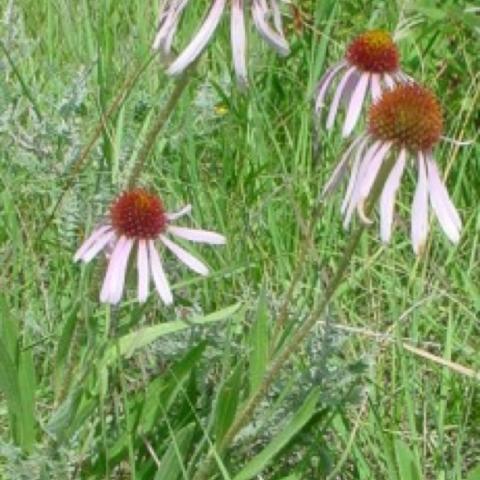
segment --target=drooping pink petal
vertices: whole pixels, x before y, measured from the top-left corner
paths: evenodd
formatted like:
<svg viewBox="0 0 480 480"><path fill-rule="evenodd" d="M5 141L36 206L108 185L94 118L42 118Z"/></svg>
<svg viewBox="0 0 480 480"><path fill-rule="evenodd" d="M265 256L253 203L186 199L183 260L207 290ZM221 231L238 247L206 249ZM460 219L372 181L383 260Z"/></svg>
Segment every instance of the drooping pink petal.
<svg viewBox="0 0 480 480"><path fill-rule="evenodd" d="M177 29L180 18L182 13L189 1L190 0L174 0L164 5L160 12L157 29L157 32L152 45L152 50L160 50L165 54L169 54L171 51L172 42Z"/></svg>
<svg viewBox="0 0 480 480"><path fill-rule="evenodd" d="M270 4L272 12L274 26L278 33L283 31L283 25L281 13L279 5L277 0L270 0Z"/></svg>
<svg viewBox="0 0 480 480"><path fill-rule="evenodd" d="M231 9L231 40L233 60L237 81L241 86L246 86L248 82L247 76L246 55L246 37L244 13L244 4L243 0L232 0Z"/></svg>
<svg viewBox="0 0 480 480"><path fill-rule="evenodd" d="M118 263L116 271L116 277L115 281L111 285L111 289L110 302L113 304L117 304L121 299L123 293L124 287L127 268L130 255L132 248L134 244L134 239L130 238L127 238L121 254L119 257Z"/></svg>
<svg viewBox="0 0 480 480"><path fill-rule="evenodd" d="M362 75L362 71L356 70L349 78L343 90L343 91L340 103L339 108L343 107L347 108L353 95L355 89Z"/></svg>
<svg viewBox="0 0 480 480"><path fill-rule="evenodd" d="M131 249L133 245L133 240L122 235L118 240L111 255L106 274L104 280L100 295L100 302L115 304L120 300L123 290L126 269Z"/></svg>
<svg viewBox="0 0 480 480"><path fill-rule="evenodd" d="M327 123L326 126L327 130L331 130L333 126L334 122L342 96L344 92L345 87L350 77L355 74L356 68L351 66L344 74L341 78L337 87L332 101L327 119Z"/></svg>
<svg viewBox="0 0 480 480"><path fill-rule="evenodd" d="M260 34L272 47L276 49L279 54L285 56L289 54L290 50L288 43L283 35L282 31L276 31L270 26L266 20L270 13L270 9L265 0L253 0L252 7L252 18L257 29Z"/></svg>
<svg viewBox="0 0 480 480"><path fill-rule="evenodd" d="M347 112L343 129L343 137L347 137L351 132L355 126L358 120L366 94L370 78L370 74L364 72L360 77L354 90L351 98Z"/></svg>
<svg viewBox="0 0 480 480"><path fill-rule="evenodd" d="M196 60L208 43L213 35L216 29L224 11L226 3L226 0L214 0L211 8L201 27L187 46L180 54L175 61L171 64L167 70L167 73L171 75L177 75L183 72L192 62Z"/></svg>
<svg viewBox="0 0 480 480"><path fill-rule="evenodd" d="M401 71L394 75L395 80L399 83L415 83L415 80L410 76Z"/></svg>
<svg viewBox="0 0 480 480"><path fill-rule="evenodd" d="M147 300L149 292L149 283L150 279L149 266L149 262L147 246L147 242L144 238L139 240L137 259L138 287L138 302L143 303Z"/></svg>
<svg viewBox="0 0 480 480"><path fill-rule="evenodd" d="M158 293L163 302L167 305L173 304L173 296L166 276L158 253L155 247L153 240L149 240L148 245L150 257L150 264L153 280Z"/></svg>
<svg viewBox="0 0 480 480"><path fill-rule="evenodd" d="M443 230L452 243L458 243L462 226L461 220L459 215L449 196L444 184L441 179L438 169L432 157L428 155L426 156L427 164L427 172L429 196L432 207L439 222Z"/></svg>
<svg viewBox="0 0 480 480"><path fill-rule="evenodd" d="M371 93L372 101L375 102L381 97L382 93L381 85L380 80L380 74L374 72L371 76Z"/></svg>
<svg viewBox="0 0 480 480"><path fill-rule="evenodd" d="M469 140L463 140L465 141L459 140L445 136L440 136L441 140L454 145L459 146L466 146L471 145L476 142L473 139Z"/></svg>
<svg viewBox="0 0 480 480"><path fill-rule="evenodd" d="M383 80L388 89L393 89L395 86L395 82L393 78L387 73L386 73L384 74L383 75Z"/></svg>
<svg viewBox="0 0 480 480"><path fill-rule="evenodd" d="M177 212L167 213L166 216L169 221L174 221L190 213L193 207L189 204L187 205Z"/></svg>
<svg viewBox="0 0 480 480"><path fill-rule="evenodd" d="M359 201L363 201L366 200L370 193L381 167L384 159L389 152L391 148L392 144L391 142L383 142L380 147L377 151L372 157L364 172L364 177L360 186L359 195Z"/></svg>
<svg viewBox="0 0 480 480"><path fill-rule="evenodd" d="M75 262L83 258L83 256L97 241L100 238L106 233L111 230L112 227L109 225L104 225L95 229L90 235L82 244L76 252L74 256L74 260Z"/></svg>
<svg viewBox="0 0 480 480"><path fill-rule="evenodd" d="M414 252L418 255L422 253L426 243L428 232L428 195L427 178L424 158L422 153L419 153L417 158L418 168L418 179L412 207L411 234L412 245Z"/></svg>
<svg viewBox="0 0 480 480"><path fill-rule="evenodd" d="M360 163L367 143L369 139L368 137L364 137L355 154L354 162L353 162L350 174L350 177L345 194L341 207L341 213L344 214L346 209L350 202L353 191L358 179L358 175Z"/></svg>
<svg viewBox="0 0 480 480"><path fill-rule="evenodd" d="M169 240L166 236L160 234L160 239L169 250L182 262L192 270L199 274L204 276L208 275L209 271L206 265L192 255L184 249L178 245Z"/></svg>
<svg viewBox="0 0 480 480"><path fill-rule="evenodd" d="M83 254L82 259L85 263L89 262L102 250L106 247L108 247L109 242L113 241L116 237L116 233L112 230L106 232L96 240L96 242L92 244L88 250Z"/></svg>
<svg viewBox="0 0 480 480"><path fill-rule="evenodd" d="M344 228L348 228L354 211L358 204L360 199L360 193L362 184L364 181L365 174L369 167L372 159L380 148L383 143L379 141L375 141L367 150L365 154L359 163L358 172L355 177L355 181L348 202L345 207L344 222L343 221Z"/></svg>
<svg viewBox="0 0 480 480"><path fill-rule="evenodd" d="M345 152L342 156L341 159L335 168L333 172L327 181L323 189L322 194L324 197L330 194L344 175L347 166L351 157L351 154L362 140L365 141L365 136L359 136L351 143Z"/></svg>
<svg viewBox="0 0 480 480"><path fill-rule="evenodd" d="M315 113L318 114L324 105L324 100L329 87L338 72L346 67L347 63L344 61L342 61L330 68L324 75L319 82L316 89L315 100Z"/></svg>
<svg viewBox="0 0 480 480"><path fill-rule="evenodd" d="M357 203L357 211L361 220L365 223L370 224L373 222L367 216L364 210L365 204L376 180L384 159L391 149L391 142L385 142L380 147L376 153L375 153L366 169L362 180L359 186L359 191Z"/></svg>
<svg viewBox="0 0 480 480"><path fill-rule="evenodd" d="M169 226L167 231L172 234L181 238L195 242L212 244L217 245L222 245L226 243L226 238L218 233L209 231L175 226Z"/></svg>
<svg viewBox="0 0 480 480"><path fill-rule="evenodd" d="M121 236L117 241L110 256L106 273L103 282L102 288L100 294L100 301L103 303L109 303L111 294L112 284L115 280L116 275L115 273L118 268L118 266L120 259L120 255L127 237Z"/></svg>
<svg viewBox="0 0 480 480"><path fill-rule="evenodd" d="M383 189L380 200L380 233L381 239L384 243L388 243L390 241L392 228L394 208L396 194L400 185L406 162L406 150L402 148L397 160L390 173Z"/></svg>

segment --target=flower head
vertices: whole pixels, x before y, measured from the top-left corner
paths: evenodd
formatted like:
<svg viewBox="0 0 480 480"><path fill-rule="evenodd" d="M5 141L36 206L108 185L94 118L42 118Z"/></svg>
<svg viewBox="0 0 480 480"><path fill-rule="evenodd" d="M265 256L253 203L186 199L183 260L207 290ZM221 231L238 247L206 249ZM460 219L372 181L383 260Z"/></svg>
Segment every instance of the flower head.
<svg viewBox="0 0 480 480"><path fill-rule="evenodd" d="M391 36L388 32L381 30L371 30L355 38L348 47L346 57L349 63L356 66L360 71L383 74L388 73L394 74L399 68L399 56L397 48Z"/></svg>
<svg viewBox="0 0 480 480"><path fill-rule="evenodd" d="M243 85L247 85L247 71L246 60L247 42L245 14L249 10L257 30L266 41L282 55L288 55L289 47L284 35L279 4L279 0L230 0L230 18L231 42L234 67L238 82ZM205 48L214 34L227 7L227 0L212 0L209 10L194 36L178 56L168 67L167 72L172 75L177 75L184 71L191 63L195 61ZM153 44L153 49L161 51L167 58L171 56L172 50L172 44L181 18L190 0L164 0L161 4L157 32Z"/></svg>
<svg viewBox="0 0 480 480"><path fill-rule="evenodd" d="M342 136L347 137L353 130L359 118L368 89L373 101L377 100L381 95L383 90L392 88L399 83L408 82L410 78L400 71L398 50L390 34L382 30L373 30L364 33L353 40L347 48L345 59L328 69L318 84L315 99L315 113L319 114L324 105L325 100L330 87L337 76L341 74L331 102L326 124L328 130L332 129L341 102L345 103L347 107Z"/></svg>
<svg viewBox="0 0 480 480"><path fill-rule="evenodd" d="M157 239L183 263L192 270L201 275L208 275L208 269L205 264L168 238L168 234L195 242L219 245L226 243L225 237L215 232L187 228L172 225L172 222L189 213L191 209L190 204L176 213L167 213L160 198L142 189L135 189L124 193L111 204L109 219L95 229L74 255L74 261L81 260L86 263L90 262L100 251L105 250L109 253L109 261L100 296L102 302L117 304L122 297L129 258L134 248L137 252L138 302L145 302L148 296L151 277L159 294L165 304L172 304L173 298L155 243Z"/></svg>
<svg viewBox="0 0 480 480"><path fill-rule="evenodd" d="M352 168L342 208L344 219L344 226L348 227L355 209L364 222L371 223L370 219L365 216L364 206L382 166L388 155L394 155L396 159L383 187L380 198L380 231L382 241L388 242L391 236L395 198L408 160L412 158L416 164L418 178L412 205L411 238L415 253L422 253L428 234L428 212L430 204L446 236L455 244L459 241L462 225L460 217L448 194L435 162L433 151L436 144L440 141L442 132L442 115L439 103L431 91L416 84L406 84L397 86L383 94L381 98L369 109L369 131L352 142L337 166L324 189L325 194L331 191L343 176L348 166Z"/></svg>

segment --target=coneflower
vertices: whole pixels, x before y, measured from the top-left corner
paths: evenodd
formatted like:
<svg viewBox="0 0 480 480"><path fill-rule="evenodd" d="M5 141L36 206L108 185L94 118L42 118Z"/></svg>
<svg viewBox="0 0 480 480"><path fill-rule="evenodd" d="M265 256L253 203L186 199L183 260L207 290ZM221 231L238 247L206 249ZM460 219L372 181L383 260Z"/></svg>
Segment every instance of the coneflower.
<svg viewBox="0 0 480 480"><path fill-rule="evenodd" d="M209 9L197 31L188 44L168 67L166 72L172 75L177 75L184 71L191 63L195 61L205 48L215 32L226 9L230 7L230 14L231 42L234 68L238 82L243 85L247 85L247 40L245 16L248 9L259 34L282 55L288 55L289 47L283 32L282 19L278 0L212 0ZM156 35L153 44L153 49L162 52L168 59L171 55L173 41L181 18L187 6L191 0L162 0L160 4L160 12Z"/></svg>
<svg viewBox="0 0 480 480"><path fill-rule="evenodd" d="M345 59L328 69L317 85L315 97L315 111L318 116L325 104L325 100L330 88L337 76L341 75L332 98L326 124L327 130L332 129L341 102L347 104L345 119L342 132L344 137L348 136L354 128L359 118L368 90L373 101L377 100L381 95L383 90L393 88L396 84L409 81L409 77L400 70L398 50L390 34L382 30L373 30L362 34L352 41L348 47Z"/></svg>
<svg viewBox="0 0 480 480"><path fill-rule="evenodd" d="M396 193L400 185L405 166L411 158L416 166L418 178L412 206L411 223L411 239L415 253L421 253L426 242L428 231L428 212L430 204L446 236L455 244L459 241L462 225L460 217L448 194L434 159L434 148L441 139L443 122L440 105L435 96L428 90L416 84L403 84L385 92L377 102L370 108L368 120L368 133L360 136L351 143L325 187L324 194L329 193L343 176L349 165L351 170L350 177L341 210L344 215L344 226L348 227L355 209L364 222L372 222L365 215L364 206L383 163L388 155L396 155L396 160L383 188L380 199L380 225L381 239L385 242L390 241Z"/></svg>
<svg viewBox="0 0 480 480"><path fill-rule="evenodd" d="M81 260L86 263L90 262L101 250L108 251L109 261L100 296L102 302L114 304L119 302L123 293L128 262L133 249L137 249L138 301L145 302L149 293L150 278L152 278L158 293L165 304L170 304L174 301L155 242L158 240L185 265L200 275L208 275L208 269L205 264L168 238L167 234L191 241L216 245L225 244L225 237L215 232L187 228L172 225L172 222L189 213L192 208L188 205L176 213L167 213L159 197L142 189L135 189L124 193L111 205L109 218L94 230L74 255L74 261Z"/></svg>

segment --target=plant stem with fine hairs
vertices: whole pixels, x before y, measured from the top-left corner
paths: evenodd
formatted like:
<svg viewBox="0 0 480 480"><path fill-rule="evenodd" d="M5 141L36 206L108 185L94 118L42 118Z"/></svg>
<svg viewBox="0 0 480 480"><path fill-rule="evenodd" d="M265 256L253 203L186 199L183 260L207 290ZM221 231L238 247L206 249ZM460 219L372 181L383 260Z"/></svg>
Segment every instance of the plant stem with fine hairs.
<svg viewBox="0 0 480 480"><path fill-rule="evenodd" d="M128 181L128 187L131 188L137 183L143 167L148 156L155 143L158 135L165 125L187 86L191 78L190 69L185 72L177 81L175 86L169 98L167 103L156 118L153 125L147 133L145 140L139 152Z"/></svg>
<svg viewBox="0 0 480 480"><path fill-rule="evenodd" d="M243 407L222 439L215 448L219 456L228 448L242 428L246 426L253 416L256 409L277 377L280 371L297 351L316 323L323 315L336 292L343 282L344 276L349 266L359 242L366 228L365 224L361 223L350 239L343 254L342 259L333 277L326 288L323 300L319 304L313 311L305 322L294 334L273 359L259 387L246 401ZM365 211L366 215L369 216L382 191L385 182L395 163L395 158L392 154L384 165L376 179ZM214 453L210 451L192 480L209 480L211 471L214 467Z"/></svg>

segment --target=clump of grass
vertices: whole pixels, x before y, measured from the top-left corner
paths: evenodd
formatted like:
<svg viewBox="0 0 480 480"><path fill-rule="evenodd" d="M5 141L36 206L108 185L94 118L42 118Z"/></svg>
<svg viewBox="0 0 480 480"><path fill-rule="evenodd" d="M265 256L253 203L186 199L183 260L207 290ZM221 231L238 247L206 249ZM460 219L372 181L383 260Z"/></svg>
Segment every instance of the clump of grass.
<svg viewBox="0 0 480 480"><path fill-rule="evenodd" d="M228 249L204 254L215 273L205 281L183 274L172 279L178 303L168 310L152 297L145 308L128 301L110 310L97 303L100 268L78 269L71 260L80 239L95 224L115 193L126 185L125 175L172 87L154 59L124 94L125 82L148 57L156 12L152 1L63 2L21 0L2 6L0 77L0 256L2 263L0 310L0 390L1 474L7 478L192 478L206 453L223 437L241 404L258 384L272 351L273 321L280 312L301 252L302 239L320 188L333 167L342 144L338 135L319 132L319 147L313 160L310 103L316 78L362 27L402 28L400 45L404 68L441 95L449 138L478 139L478 56L475 49L476 18L465 2L446 2L441 9L418 2L408 9L395 3L301 2L301 26L289 11L285 21L293 54L285 60L277 59L252 35L251 90L240 95L229 72L228 29L218 31L218 41L204 58L147 160L142 178L174 204L193 203L199 225L212 225L229 236ZM439 157L466 227L459 248L453 249L435 232L421 261L412 257L407 225L400 220L391 247L380 246L373 232L362 239L347 280L330 306L326 325L320 321L289 367L276 377L269 394L225 455L214 458L219 478L298 478L393 479L416 478L475 479L480 451L478 380L447 366L451 362L479 372L478 207L479 151L475 143L465 148L444 145ZM334 202L324 205L313 230L315 248L306 254L302 276L290 295L282 338L288 339L313 308L340 261L346 238ZM98 135L80 170L70 177L73 166L99 124ZM409 210L414 181L399 197L399 220ZM123 99L103 124L100 119L120 94ZM46 221L68 185L68 189L51 222ZM432 356L406 349L404 343ZM138 113L145 98L148 109Z"/></svg>

